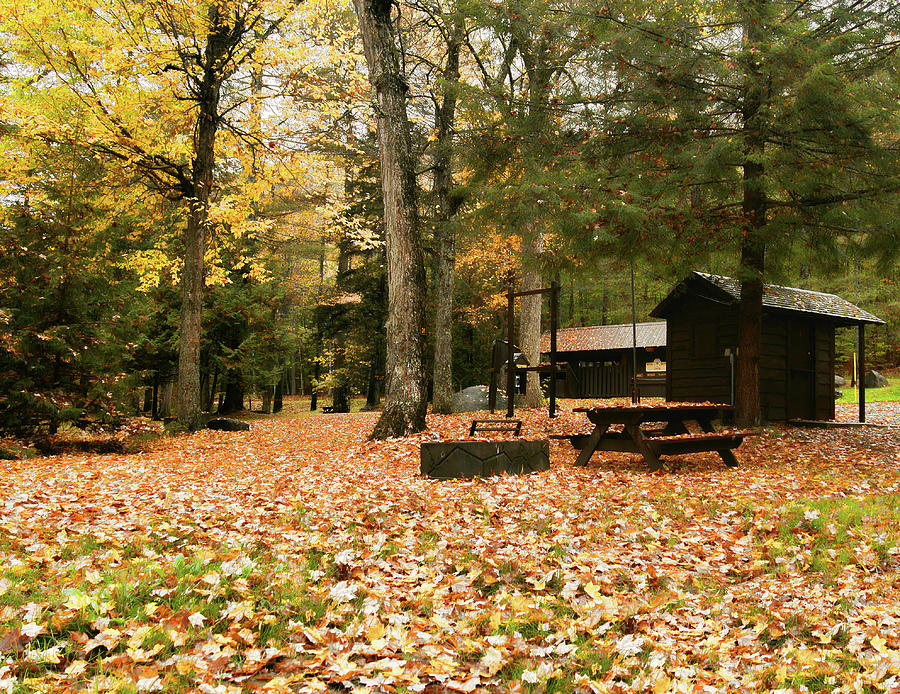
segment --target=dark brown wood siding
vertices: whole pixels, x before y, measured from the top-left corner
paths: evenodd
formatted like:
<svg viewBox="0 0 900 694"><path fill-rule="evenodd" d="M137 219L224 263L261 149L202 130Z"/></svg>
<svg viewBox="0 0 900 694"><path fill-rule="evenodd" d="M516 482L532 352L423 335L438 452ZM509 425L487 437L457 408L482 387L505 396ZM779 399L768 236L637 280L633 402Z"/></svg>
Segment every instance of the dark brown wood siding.
<svg viewBox="0 0 900 694"><path fill-rule="evenodd" d="M667 368L667 399L671 401L699 402L708 401L728 403L731 398L731 375L729 359L724 354L726 348L734 349L737 333L736 316L729 312L723 311L721 306L697 297L686 297L683 303L684 310L677 317L669 317L667 324L668 357Z"/></svg>
<svg viewBox="0 0 900 694"><path fill-rule="evenodd" d="M775 311L764 311L760 364L760 394L764 418L770 421L783 421L796 417L822 419L834 419L834 324L826 318ZM731 367L724 350L734 349L737 342L737 307L722 304L693 295L686 295L667 315L667 370L666 398L671 401L713 401L727 403L731 401Z"/></svg>
<svg viewBox="0 0 900 694"><path fill-rule="evenodd" d="M572 352L559 352L556 359L561 363L566 363L565 376L558 381L558 398L605 398L630 396L632 384L631 349L615 349ZM649 350L642 348L637 349L639 375L645 373L647 363L656 359L666 359L666 348L659 347Z"/></svg>
<svg viewBox="0 0 900 694"><path fill-rule="evenodd" d="M787 322L782 318L764 313L763 318L762 342L760 354L760 394L763 418L772 421L784 421L787 417L787 404L788 384L786 368L787 362Z"/></svg>
<svg viewBox="0 0 900 694"><path fill-rule="evenodd" d="M815 344L816 352L816 385L815 398L817 419L834 419L835 413L834 385L835 361L835 325L822 321L816 324Z"/></svg>

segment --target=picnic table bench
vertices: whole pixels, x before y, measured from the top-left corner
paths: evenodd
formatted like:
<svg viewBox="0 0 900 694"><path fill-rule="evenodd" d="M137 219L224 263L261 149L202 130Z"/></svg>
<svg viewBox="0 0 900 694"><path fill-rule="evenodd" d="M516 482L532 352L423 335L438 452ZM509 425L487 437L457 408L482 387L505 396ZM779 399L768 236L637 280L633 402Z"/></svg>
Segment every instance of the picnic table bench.
<svg viewBox="0 0 900 694"><path fill-rule="evenodd" d="M624 405L574 408L574 412L583 412L595 428L588 434L561 435L556 438L568 438L580 453L575 462L576 467L586 465L596 450L640 453L653 471L661 468L659 457L663 455L713 451L717 452L729 468L739 464L733 452L752 431L718 431L714 422L733 409L730 405L680 404ZM685 424L695 420L702 433L691 433ZM641 426L648 423L659 423L665 426L649 429ZM623 431L609 431L616 424L623 425Z"/></svg>

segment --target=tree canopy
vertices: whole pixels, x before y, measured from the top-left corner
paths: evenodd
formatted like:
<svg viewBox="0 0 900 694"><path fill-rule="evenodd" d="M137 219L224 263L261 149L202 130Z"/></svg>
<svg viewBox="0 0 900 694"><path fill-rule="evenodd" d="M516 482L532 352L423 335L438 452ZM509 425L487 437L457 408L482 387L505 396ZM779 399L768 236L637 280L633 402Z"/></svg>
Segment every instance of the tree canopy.
<svg viewBox="0 0 900 694"><path fill-rule="evenodd" d="M873 336L874 359L896 362L899 319L890 286L897 262L900 177L900 19L893 4L882 0L745 0L732 4L686 1L589 3L444 1L300 3L290 0L155 0L129 4L95 0L30 6L0 2L0 140L3 261L0 316L4 392L11 408L28 407L28 426L56 428L64 420L86 424L145 407L140 389L150 388L154 404L175 386L174 413L187 428L201 425L203 410L244 406L244 395L276 393L331 392L340 407L365 391L371 408L383 383L386 399L377 437L420 430L430 389L437 409L448 410L450 391L487 380L491 342L504 332L499 296L511 272L526 290L561 280L563 321L570 325L626 320L622 274L630 264L637 268L639 315L691 268L738 276L742 284L738 411L743 422L759 421L757 370L762 283L774 281L842 292L888 319ZM538 298L525 299L517 339L535 361L546 314Z"/></svg>

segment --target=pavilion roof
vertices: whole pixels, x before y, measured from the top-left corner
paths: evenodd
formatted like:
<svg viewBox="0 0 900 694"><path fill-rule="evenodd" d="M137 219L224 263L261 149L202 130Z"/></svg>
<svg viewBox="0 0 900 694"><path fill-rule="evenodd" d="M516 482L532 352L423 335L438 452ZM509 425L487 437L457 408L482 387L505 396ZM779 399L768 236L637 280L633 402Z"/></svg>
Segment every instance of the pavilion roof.
<svg viewBox="0 0 900 694"><path fill-rule="evenodd" d="M557 352L596 351L631 348L633 342L632 323L625 324L590 326L561 329L557 331ZM666 321L636 323L636 346L641 348L664 347L666 343ZM548 353L550 349L550 332L542 334L541 353Z"/></svg>

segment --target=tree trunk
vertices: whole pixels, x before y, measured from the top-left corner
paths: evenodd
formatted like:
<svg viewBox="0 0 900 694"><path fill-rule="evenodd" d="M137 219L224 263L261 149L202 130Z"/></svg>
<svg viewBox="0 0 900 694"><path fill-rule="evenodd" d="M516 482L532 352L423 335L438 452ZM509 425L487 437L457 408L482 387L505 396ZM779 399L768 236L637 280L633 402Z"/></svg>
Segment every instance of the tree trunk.
<svg viewBox="0 0 900 694"><path fill-rule="evenodd" d="M437 253L435 264L435 308L434 337L433 412L447 414L452 413L452 313L455 270L455 231L451 221L459 206L459 201L451 199L451 166L456 100L456 90L459 79L459 56L463 35L462 17L457 16L453 35L448 46L447 62L444 71L444 97L440 108L436 110L436 121L437 138L434 162L434 191L438 209L435 230Z"/></svg>
<svg viewBox="0 0 900 694"><path fill-rule="evenodd" d="M521 297L519 340L519 346L530 366L537 366L540 362L541 319L543 294ZM535 230L531 238L523 240L521 292L542 288L542 275L540 265L543 248L543 235ZM521 406L527 408L539 407L543 401L540 386L540 375L535 371L528 371L526 392L521 399Z"/></svg>
<svg viewBox="0 0 900 694"><path fill-rule="evenodd" d="M194 143L194 157L190 190L183 191L189 209L185 233L185 252L182 276L182 300L178 368L178 391L176 415L179 421L192 431L202 427L200 395L200 367L201 312L204 277L204 261L209 200L212 187L215 161L215 138L220 119L218 110L222 81L222 63L229 50L229 32L220 20L219 8L214 2L209 9L210 28L203 61L203 76L198 86L197 100L199 108L196 121Z"/></svg>
<svg viewBox="0 0 900 694"><path fill-rule="evenodd" d="M766 222L767 206L764 178L765 170L763 161L765 142L760 113L764 98L765 83L752 54L746 66L746 89L742 111L744 143L743 188L743 220L740 273L741 291L738 321L738 351L735 402L735 421L740 426L753 426L761 423L760 379L759 368L762 335L762 303L766 245L763 235ZM748 6L744 24L745 36L750 45L759 45L764 39L763 13L766 0L753 0Z"/></svg>
<svg viewBox="0 0 900 694"><path fill-rule="evenodd" d="M218 410L218 414L225 414L234 412L238 412L244 409L244 394L241 374L238 370L232 369L227 374L225 378L225 387L224 396L220 403Z"/></svg>
<svg viewBox="0 0 900 694"><path fill-rule="evenodd" d="M208 398L205 402L205 410L212 413L213 405L218 384L219 371L217 367L213 373L208 394Z"/></svg>
<svg viewBox="0 0 900 694"><path fill-rule="evenodd" d="M272 409L273 413L278 413L282 411L283 407L283 397L284 375L279 380L275 387L273 407Z"/></svg>
<svg viewBox="0 0 900 694"><path fill-rule="evenodd" d="M346 348L344 336L340 334L336 337L333 346L333 353L332 378L334 384L332 392L332 412L350 412L349 389L347 383L347 369Z"/></svg>
<svg viewBox="0 0 900 694"><path fill-rule="evenodd" d="M371 84L375 91L377 124L385 221L388 287L387 349L386 356L386 398L383 411L371 435L373 439L407 435L425 429L426 408L424 343L425 321L424 300L426 288L424 262L419 238L415 170L406 105L407 86L400 72L390 16L392 4L381 0L353 0L358 19Z"/></svg>
<svg viewBox="0 0 900 694"><path fill-rule="evenodd" d="M159 410L158 415L159 419L164 419L170 417L172 413L172 405L174 384L171 378L162 383L160 392L159 405Z"/></svg>
<svg viewBox="0 0 900 694"><path fill-rule="evenodd" d="M331 380L333 384L332 397L332 411L343 413L350 411L350 397L348 381L346 346L346 337L344 328L339 328L335 331L332 343L332 375ZM338 266L336 277L336 286L341 286L346 280L351 266L350 262L351 258L349 246L346 242L339 243ZM346 324L346 309L343 310L338 322Z"/></svg>
<svg viewBox="0 0 900 694"><path fill-rule="evenodd" d="M365 411L377 410L381 403L381 386L383 378L385 342L383 333L379 331L373 337L370 361L370 368L367 389ZM383 276L380 283L379 295L383 301L386 291Z"/></svg>
<svg viewBox="0 0 900 694"><path fill-rule="evenodd" d="M312 382L311 383L311 388L310 411L316 411L318 404L318 383L320 376L321 365L318 357L316 357L314 361Z"/></svg>

